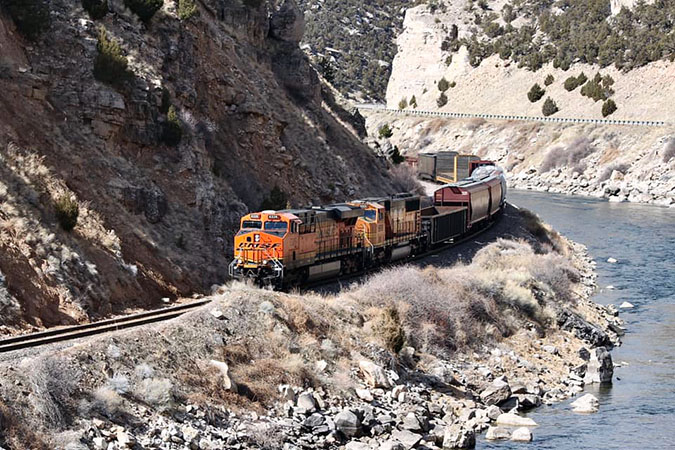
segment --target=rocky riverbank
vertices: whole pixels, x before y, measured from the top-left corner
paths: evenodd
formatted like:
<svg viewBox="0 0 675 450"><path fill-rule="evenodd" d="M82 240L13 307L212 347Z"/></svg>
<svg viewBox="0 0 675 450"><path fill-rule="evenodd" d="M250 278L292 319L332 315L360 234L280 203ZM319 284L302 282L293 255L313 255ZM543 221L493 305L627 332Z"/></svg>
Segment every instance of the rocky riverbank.
<svg viewBox="0 0 675 450"><path fill-rule="evenodd" d="M523 415L528 409L578 395L586 383L611 382L613 365L607 350L617 343L622 324L614 309L595 305L589 298L596 286L593 264L582 245L571 243L525 212L512 226L522 237L516 241L499 240L477 252L471 264L442 268L398 267L333 296L276 293L235 284L221 289L204 308L172 321L78 342L44 352L27 351L5 356L0 366L2 405L2 446L18 450L29 439L36 448L100 449L149 448L169 449L264 448L430 449L473 448L477 434L486 432L489 439L536 440L536 423ZM576 408L589 413L596 404L590 398Z"/></svg>
<svg viewBox="0 0 675 450"><path fill-rule="evenodd" d="M675 205L675 130L671 127L606 126L593 124L550 124L531 122L501 121L488 121L481 119L449 119L391 115L383 113L364 113L369 137L368 142L377 153L388 154L396 147L406 156L415 156L419 153L449 150L477 155L495 161L506 169L509 185L514 188L605 198L614 202L630 201L665 206ZM391 129L391 136L387 138L380 136L379 130L386 124Z"/></svg>

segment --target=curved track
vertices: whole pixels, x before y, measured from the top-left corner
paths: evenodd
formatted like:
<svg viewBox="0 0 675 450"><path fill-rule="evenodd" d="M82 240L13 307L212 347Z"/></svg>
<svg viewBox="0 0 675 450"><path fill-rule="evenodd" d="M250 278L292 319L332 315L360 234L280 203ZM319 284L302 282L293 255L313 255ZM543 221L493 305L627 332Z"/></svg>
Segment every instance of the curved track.
<svg viewBox="0 0 675 450"><path fill-rule="evenodd" d="M114 318L86 324L66 327L12 337L0 340L0 353L23 349L95 335L127 328L135 327L151 323L172 319L198 307L207 304L211 300L200 300L186 304Z"/></svg>

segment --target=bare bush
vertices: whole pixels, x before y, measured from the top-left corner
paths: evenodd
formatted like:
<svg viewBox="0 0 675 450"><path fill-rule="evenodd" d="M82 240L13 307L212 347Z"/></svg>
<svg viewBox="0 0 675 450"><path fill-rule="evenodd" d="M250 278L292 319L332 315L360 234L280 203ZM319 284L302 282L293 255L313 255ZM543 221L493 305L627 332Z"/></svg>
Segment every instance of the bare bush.
<svg viewBox="0 0 675 450"><path fill-rule="evenodd" d="M373 328L374 331L378 338L381 339L385 347L396 354L402 349L405 342L405 334L399 313L396 307L390 306L384 309L381 313Z"/></svg>
<svg viewBox="0 0 675 450"><path fill-rule="evenodd" d="M593 153L594 150L588 138L584 137L580 137L566 147L556 147L550 150L545 157L540 167L540 172L544 173L554 168L564 166L571 167L576 171L582 173L586 167L582 160L586 157Z"/></svg>
<svg viewBox="0 0 675 450"><path fill-rule="evenodd" d="M4 403L0 403L0 445L5 448L16 449L29 448L33 450L47 450L51 448L46 442L46 437L40 434L26 423L18 418L19 417L15 411L10 410Z"/></svg>
<svg viewBox="0 0 675 450"><path fill-rule="evenodd" d="M379 308L396 308L401 314L406 336L411 344L422 351L443 355L461 348L475 348L479 345L511 335L529 321L543 327L550 325L554 317L553 308L556 302L568 300L569 285L579 276L562 255L555 253L537 254L527 242L499 240L479 250L470 266L459 265L449 268L432 268L398 267L386 270L374 276L348 294L362 305Z"/></svg>
<svg viewBox="0 0 675 450"><path fill-rule="evenodd" d="M675 157L675 137L670 137L667 141L664 148L663 155L663 160L664 162L668 162L673 158Z"/></svg>
<svg viewBox="0 0 675 450"><path fill-rule="evenodd" d="M172 407L174 399L173 386L170 380L165 378L146 378L138 386L136 394L139 397L148 404L162 411L170 409Z"/></svg>
<svg viewBox="0 0 675 450"><path fill-rule="evenodd" d="M482 118L472 118L466 123L465 128L470 131L473 131L479 128L484 124L486 123L486 120Z"/></svg>
<svg viewBox="0 0 675 450"><path fill-rule="evenodd" d="M116 391L104 386L96 390L93 395L93 401L90 406L91 410L95 411L104 416L111 419L115 418L123 409L123 399Z"/></svg>
<svg viewBox="0 0 675 450"><path fill-rule="evenodd" d="M415 171L410 166L403 164L395 166L390 170L393 182L403 191L425 196L425 190L424 188L417 179Z"/></svg>

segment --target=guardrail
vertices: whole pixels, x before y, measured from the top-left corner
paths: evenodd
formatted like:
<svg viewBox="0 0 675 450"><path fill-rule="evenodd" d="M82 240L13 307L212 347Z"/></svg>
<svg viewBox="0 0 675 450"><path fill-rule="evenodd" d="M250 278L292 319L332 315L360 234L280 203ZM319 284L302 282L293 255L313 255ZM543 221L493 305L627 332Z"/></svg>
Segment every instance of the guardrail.
<svg viewBox="0 0 675 450"><path fill-rule="evenodd" d="M516 115L484 114L466 113L444 112L425 111L413 109L411 110L407 109L403 110L383 107L373 104L357 104L356 108L362 110L370 110L402 115L432 117L463 118L478 118L496 120L508 120L559 123L572 123L593 124L616 125L643 126L669 126L670 123L663 121L620 120L608 119L584 119L528 116Z"/></svg>

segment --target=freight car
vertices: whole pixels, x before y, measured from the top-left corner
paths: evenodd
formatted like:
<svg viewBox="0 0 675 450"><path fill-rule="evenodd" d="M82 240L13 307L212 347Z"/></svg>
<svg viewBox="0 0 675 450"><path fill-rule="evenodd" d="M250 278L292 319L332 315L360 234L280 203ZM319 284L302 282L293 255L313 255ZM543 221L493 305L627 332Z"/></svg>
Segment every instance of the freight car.
<svg viewBox="0 0 675 450"><path fill-rule="evenodd" d="M234 239L234 259L229 267L230 276L237 279L252 278L259 284L281 287L345 275L411 257L456 241L493 220L504 207L506 191L503 173L492 165L477 169L469 180L440 187L434 194L432 206L422 208L422 197L407 193L386 197L367 198L339 204L278 211L262 211L248 214L241 219L240 228Z"/></svg>
<svg viewBox="0 0 675 450"><path fill-rule="evenodd" d="M477 166L475 162L481 160L478 156L466 154L462 154L452 151L442 151L433 153L423 153L418 155L418 173L420 178L443 183L454 183L467 178L471 175L472 170Z"/></svg>

